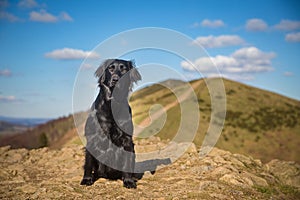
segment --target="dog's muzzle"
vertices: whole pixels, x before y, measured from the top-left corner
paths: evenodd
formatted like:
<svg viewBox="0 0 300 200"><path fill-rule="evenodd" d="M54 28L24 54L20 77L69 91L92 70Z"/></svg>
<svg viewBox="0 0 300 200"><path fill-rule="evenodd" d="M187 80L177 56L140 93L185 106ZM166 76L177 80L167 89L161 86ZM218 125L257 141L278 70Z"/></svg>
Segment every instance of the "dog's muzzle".
<svg viewBox="0 0 300 200"><path fill-rule="evenodd" d="M113 76L112 74L111 80L110 86L111 84L111 86L115 86L119 80L119 76L115 74Z"/></svg>

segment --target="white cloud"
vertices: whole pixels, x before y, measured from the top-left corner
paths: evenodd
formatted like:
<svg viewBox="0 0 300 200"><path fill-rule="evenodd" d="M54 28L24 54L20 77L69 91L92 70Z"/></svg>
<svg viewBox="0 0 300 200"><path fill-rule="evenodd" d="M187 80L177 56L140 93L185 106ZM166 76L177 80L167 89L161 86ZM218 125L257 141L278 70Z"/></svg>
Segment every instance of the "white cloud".
<svg viewBox="0 0 300 200"><path fill-rule="evenodd" d="M264 31L268 29L268 26L266 22L261 19L253 18L255 19L251 19L247 20L246 24L245 28L246 26L246 30L251 31Z"/></svg>
<svg viewBox="0 0 300 200"><path fill-rule="evenodd" d="M291 72L286 71L285 73L284 71L284 76L288 76L289 77L295 75Z"/></svg>
<svg viewBox="0 0 300 200"><path fill-rule="evenodd" d="M232 57L233 57L240 60L249 60L252 62L254 62L260 64L270 64L270 59L274 58L276 56L274 52L268 53L262 52L262 51L255 47L248 47L237 50L232 55Z"/></svg>
<svg viewBox="0 0 300 200"><path fill-rule="evenodd" d="M196 28L200 26L200 23L196 22L191 25L192 28Z"/></svg>
<svg viewBox="0 0 300 200"><path fill-rule="evenodd" d="M60 60L68 60L83 59L87 58L92 59L97 59L100 57L97 53L89 51L85 51L78 49L66 48L62 48L64 49L58 49L54 50L51 52L45 54L45 57Z"/></svg>
<svg viewBox="0 0 300 200"><path fill-rule="evenodd" d="M65 12L61 12L60 17L59 18L64 21L73 21L72 17L67 13Z"/></svg>
<svg viewBox="0 0 300 200"><path fill-rule="evenodd" d="M5 70L0 70L0 78L1 76L8 77L12 75L11 71L7 69L3 69Z"/></svg>
<svg viewBox="0 0 300 200"><path fill-rule="evenodd" d="M31 8L38 7L38 3L34 0L21 0L18 4L19 7L26 8Z"/></svg>
<svg viewBox="0 0 300 200"><path fill-rule="evenodd" d="M10 22L17 22L22 20L18 17L10 13L4 11L0 11L0 19L9 21Z"/></svg>
<svg viewBox="0 0 300 200"><path fill-rule="evenodd" d="M285 36L285 40L289 42L300 42L300 32L296 32L298 33L290 33Z"/></svg>
<svg viewBox="0 0 300 200"><path fill-rule="evenodd" d="M224 35L216 36L208 35L210 36L202 37L198 37L192 42L194 43L202 45L205 48L214 48L230 46L235 46L245 44L245 42L243 39L236 35Z"/></svg>
<svg viewBox="0 0 300 200"><path fill-rule="evenodd" d="M221 77L230 79L238 81L250 81L255 79L255 77L253 75L249 74L234 74L224 73L220 74L216 73L207 73L209 74L205 74L206 76L204 77L212 78Z"/></svg>
<svg viewBox="0 0 300 200"><path fill-rule="evenodd" d="M0 103L16 103L24 101L22 99L18 99L14 96L6 96L0 95Z"/></svg>
<svg viewBox="0 0 300 200"><path fill-rule="evenodd" d="M85 63L80 67L84 70L89 70L94 69L93 65L88 63Z"/></svg>
<svg viewBox="0 0 300 200"><path fill-rule="evenodd" d="M195 71L196 69L205 74L209 76L213 73L214 75L216 71L214 66L217 66L221 74L226 77L230 77L234 79L240 79L243 77L248 80L253 79L252 73L258 73L272 71L273 69L271 64L271 60L276 56L273 52L270 53L264 52L255 47L246 47L238 50L228 56L220 55L213 57L203 57L196 59L193 63L189 63L185 61L181 62L182 68L189 71Z"/></svg>
<svg viewBox="0 0 300 200"><path fill-rule="evenodd" d="M69 14L65 12L61 12L59 16L56 16L52 14L47 12L46 10L42 9L39 12L35 11L30 12L30 18L29 18L31 21L42 22L48 23L52 23L60 21L73 21L73 20Z"/></svg>
<svg viewBox="0 0 300 200"><path fill-rule="evenodd" d="M212 28L216 28L225 26L224 22L221 20L213 20L205 19L201 22L201 26L206 27Z"/></svg>
<svg viewBox="0 0 300 200"><path fill-rule="evenodd" d="M48 22L46 23L53 22L57 22L58 20L59 19L55 16L49 13L45 10L41 9L43 10L38 11L40 12L34 11L30 12L30 19L31 21L44 22Z"/></svg>
<svg viewBox="0 0 300 200"><path fill-rule="evenodd" d="M285 20L281 20L279 24L275 25L275 28L279 30L290 31L300 29L300 21Z"/></svg>

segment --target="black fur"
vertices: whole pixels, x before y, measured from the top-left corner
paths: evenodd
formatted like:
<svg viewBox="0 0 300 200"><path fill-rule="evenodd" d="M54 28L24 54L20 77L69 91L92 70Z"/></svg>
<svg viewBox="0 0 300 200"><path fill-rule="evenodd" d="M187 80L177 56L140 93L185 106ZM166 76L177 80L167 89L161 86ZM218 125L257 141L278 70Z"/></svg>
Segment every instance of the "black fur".
<svg viewBox="0 0 300 200"><path fill-rule="evenodd" d="M95 76L99 78L98 84L99 82L100 91L92 107L86 122L85 131L85 135L87 140L84 170L84 175L80 185L91 185L99 178L118 179L122 179L124 187L129 188L136 188L136 183L133 176L135 165L135 157L134 144L132 139L133 129L131 109L128 103L128 95L134 82L141 80L141 76L135 67L133 62L124 60L114 59L108 59L99 67L95 73Z"/></svg>

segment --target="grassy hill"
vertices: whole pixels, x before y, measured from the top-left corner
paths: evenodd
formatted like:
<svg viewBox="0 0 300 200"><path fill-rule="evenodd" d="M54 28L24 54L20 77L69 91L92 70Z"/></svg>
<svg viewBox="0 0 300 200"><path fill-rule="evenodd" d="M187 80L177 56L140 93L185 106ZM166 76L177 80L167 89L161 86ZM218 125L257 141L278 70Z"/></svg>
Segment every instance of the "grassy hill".
<svg viewBox="0 0 300 200"><path fill-rule="evenodd" d="M299 153L300 155L300 102L280 95L228 80L223 79L226 92L226 118L223 130L216 146L223 149L236 153L246 154L260 159L265 162L269 161L273 158L277 158L285 160L295 160L300 163ZM131 103L133 110L134 123L143 124L148 117L148 112L152 105L159 104L165 107L176 100L175 95L167 88L160 85L154 85L135 92L131 98ZM201 146L208 127L211 116L211 101L208 89L204 78L190 82L195 91L198 99L200 115L199 127L194 141L196 145ZM180 111L180 106L177 104L167 110L167 115L157 119L157 121L161 121L163 117L166 117L164 126L156 136L165 139L172 139L175 135L179 127ZM157 127L154 120L152 125L147 127L141 134L143 137L151 135L156 132ZM211 79L207 81L215 81L217 80ZM180 85L176 87L180 90Z"/></svg>
<svg viewBox="0 0 300 200"><path fill-rule="evenodd" d="M300 102L277 94L232 81L223 79L226 92L226 117L224 127L221 135L216 145L219 148L236 153L247 154L266 162L276 158L283 160L293 160L300 163ZM152 85L139 90L133 93L130 99L134 122L146 128L137 132L137 140L154 135L164 140L172 140L175 136L179 127L181 115L180 102L188 107L191 102L185 99L190 93L186 87L186 83L175 80L170 80L157 84ZM66 143L81 143L80 139L76 137L77 133L74 125L72 116L70 116L54 120L49 122L25 133L0 140L0 146L10 144L14 147L38 148L44 146L49 146L53 148L57 148L61 147ZM200 118L196 135L194 141L198 148L201 146L207 131L211 117L211 101L206 81L212 83L218 79L200 79L189 82L191 85L197 97L197 103L199 104ZM84 119L85 113L78 113ZM149 118L149 112L153 114L152 119ZM167 112L161 114L162 108ZM188 126L185 131L189 133ZM177 97L173 94L177 93ZM193 121L191 114L191 122Z"/></svg>

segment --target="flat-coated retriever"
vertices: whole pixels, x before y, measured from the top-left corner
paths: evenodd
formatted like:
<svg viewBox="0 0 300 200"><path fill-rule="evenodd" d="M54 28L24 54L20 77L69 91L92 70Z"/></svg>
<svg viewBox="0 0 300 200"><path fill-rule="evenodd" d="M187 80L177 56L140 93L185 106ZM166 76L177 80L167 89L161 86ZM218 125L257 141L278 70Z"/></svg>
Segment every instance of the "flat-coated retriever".
<svg viewBox="0 0 300 200"><path fill-rule="evenodd" d="M129 61L117 59L108 59L102 63L95 73L95 76L99 78L98 82L100 89L98 96L94 102L86 122L85 129L85 134L87 142L85 154L84 175L80 185L92 185L98 178L117 179L122 179L124 187L129 188L136 188L136 183L133 176L135 165L135 156L134 145L132 137L133 133L133 127L131 109L128 103L128 96L134 82L141 80L141 76L135 67L133 61Z"/></svg>

